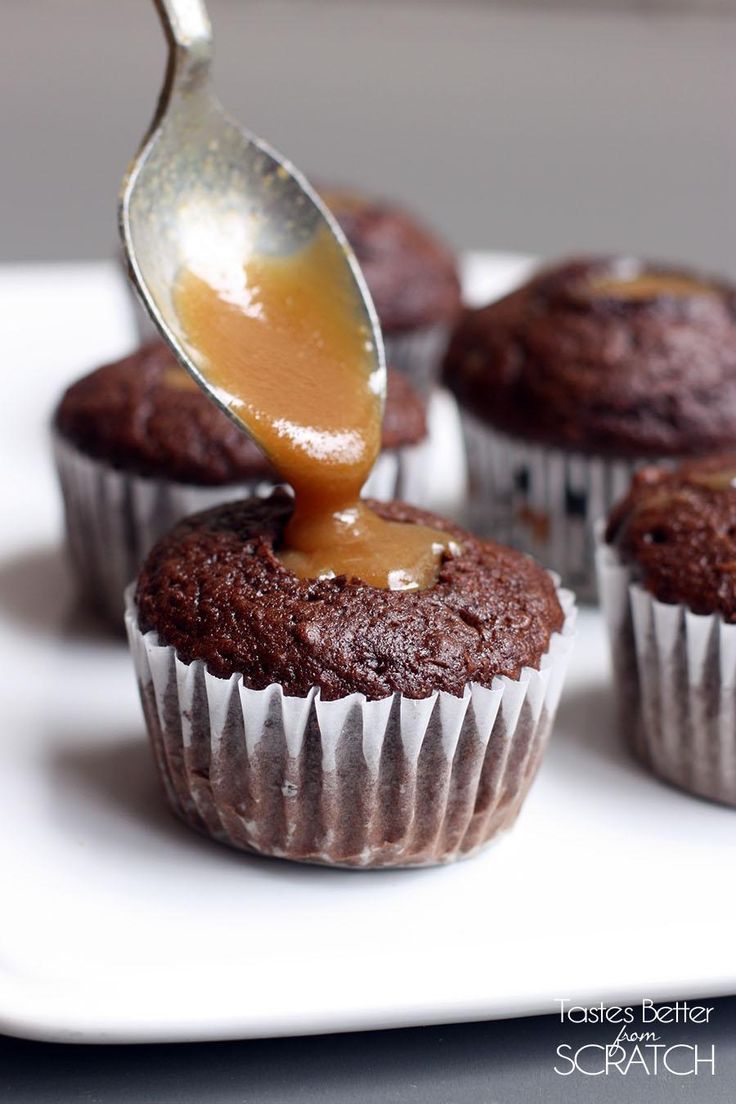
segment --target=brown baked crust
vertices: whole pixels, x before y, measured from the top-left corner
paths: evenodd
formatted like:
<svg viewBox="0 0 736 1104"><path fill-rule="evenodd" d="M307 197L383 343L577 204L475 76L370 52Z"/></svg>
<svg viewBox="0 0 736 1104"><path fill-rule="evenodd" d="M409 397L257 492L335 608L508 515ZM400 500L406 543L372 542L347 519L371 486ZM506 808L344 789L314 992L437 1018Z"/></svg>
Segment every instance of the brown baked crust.
<svg viewBox="0 0 736 1104"><path fill-rule="evenodd" d="M276 682L290 695L303 696L315 685L326 700L357 692L377 700L397 691L416 699L441 689L460 696L469 680L488 686L499 673L516 678L524 666L536 666L548 648L551 634L562 627L563 615L550 574L523 554L471 536L445 520L398 502L371 505L381 516L403 522L431 524L452 534L463 545L460 555L443 561L437 583L426 591L388 592L348 578L301 580L285 569L275 554L293 501L277 490L269 499L250 499L208 511L183 521L148 554L137 581L138 620L143 631L153 630L187 662L202 658L212 673L223 678L241 672L246 686L259 689Z"/></svg>
<svg viewBox="0 0 736 1104"><path fill-rule="evenodd" d="M661 602L681 604L698 614L720 613L727 622L736 622L736 453L685 462L674 470L651 467L642 468L634 477L629 493L611 512L605 539L615 546L621 559L630 566L636 579Z"/></svg>
<svg viewBox="0 0 736 1104"><path fill-rule="evenodd" d="M585 283L601 276L630 270L702 279L691 272L619 258L603 257L572 260L542 272L518 291L482 309L466 311L451 340L444 365L444 379L466 409L508 434L570 450L620 457L692 455L731 448L736 440L736 288L708 279L709 292L675 297L667 294L632 300L590 294Z"/></svg>
<svg viewBox="0 0 736 1104"><path fill-rule="evenodd" d="M371 293L382 328L387 333L396 333L438 323L449 323L455 320L461 308L460 280L454 255L447 246L419 221L394 204L347 189L325 188L319 191L342 227L358 260Z"/></svg>
<svg viewBox="0 0 736 1104"><path fill-rule="evenodd" d="M257 446L196 386L176 386L176 378L188 380L163 342L150 343L120 361L103 366L68 387L54 415L55 428L84 453L120 469L151 478L162 478L195 485L216 485L255 480L279 481L275 470ZM398 373L389 371L382 439L383 449L393 449L420 442L426 435L425 409L421 399Z"/></svg>

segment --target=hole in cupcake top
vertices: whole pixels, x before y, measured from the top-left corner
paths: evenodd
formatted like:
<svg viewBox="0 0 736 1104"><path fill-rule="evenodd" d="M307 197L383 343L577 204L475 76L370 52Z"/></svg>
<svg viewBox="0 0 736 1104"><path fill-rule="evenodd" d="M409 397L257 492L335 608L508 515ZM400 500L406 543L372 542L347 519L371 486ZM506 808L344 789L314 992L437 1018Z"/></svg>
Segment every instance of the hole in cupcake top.
<svg viewBox="0 0 736 1104"><path fill-rule="evenodd" d="M282 563L302 578L348 575L387 589L418 589L434 584L443 555L453 552L446 534L425 526L391 522L378 517L360 501L360 492L381 448L381 403L369 331L355 315L354 292L340 244L324 229L302 251L287 257L257 255L247 259L241 270L222 285L208 273L187 269L180 274L175 289L175 304L189 342L199 351L201 371L243 427L254 437L296 495L295 511L287 528Z"/></svg>
<svg viewBox="0 0 736 1104"><path fill-rule="evenodd" d="M385 521L361 501L331 515L313 515L291 524L289 540L292 546L280 551L279 557L285 566L300 578L329 578L338 574L356 577L373 586L394 590L414 590L427 588L436 581L440 562L444 554L459 555L461 547L446 534L423 525Z"/></svg>

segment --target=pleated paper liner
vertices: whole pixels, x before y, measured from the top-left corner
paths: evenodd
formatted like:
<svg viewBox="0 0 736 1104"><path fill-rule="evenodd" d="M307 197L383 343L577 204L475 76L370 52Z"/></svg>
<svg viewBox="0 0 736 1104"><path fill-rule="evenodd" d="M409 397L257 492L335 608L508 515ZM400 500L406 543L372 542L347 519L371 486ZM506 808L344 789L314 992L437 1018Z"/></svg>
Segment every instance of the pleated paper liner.
<svg viewBox="0 0 736 1104"><path fill-rule="evenodd" d="M517 679L497 677L490 688L470 683L461 698L441 691L419 701L398 694L373 702L356 693L335 701L323 701L315 688L305 697L289 697L275 684L259 691L247 688L238 674L228 679L214 677L200 660L187 665L152 632L139 631L132 587L127 591L126 624L148 731L167 799L174 812L193 828L234 847L284 859L359 868L433 865L469 856L513 824L536 773L556 711L573 636L575 605L571 592L558 591L566 618L562 632L554 634L538 669L525 668Z"/></svg>
<svg viewBox="0 0 736 1104"><path fill-rule="evenodd" d="M461 408L461 417L468 459L469 487L467 526L475 531L529 553L560 576L564 584L573 588L580 600L595 600L595 544L594 525L598 518L607 516L615 502L626 492L638 461L616 460L588 456L531 443L500 433Z"/></svg>
<svg viewBox="0 0 736 1104"><path fill-rule="evenodd" d="M680 604L667 604L656 599L635 581L628 566L621 561L615 549L604 543L600 527L597 564L601 604L608 627L619 706L621 731L635 756L660 778L700 797L736 806L736 625L726 623L720 615L698 615Z"/></svg>

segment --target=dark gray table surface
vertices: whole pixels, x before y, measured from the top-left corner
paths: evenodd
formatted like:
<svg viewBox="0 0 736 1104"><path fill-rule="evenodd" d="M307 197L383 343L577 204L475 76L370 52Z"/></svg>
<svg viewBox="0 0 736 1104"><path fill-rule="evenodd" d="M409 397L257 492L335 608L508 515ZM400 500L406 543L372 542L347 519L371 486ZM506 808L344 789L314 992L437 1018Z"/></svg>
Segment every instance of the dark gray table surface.
<svg viewBox="0 0 736 1104"><path fill-rule="evenodd" d="M555 1071L557 1045L565 1041L573 1047L611 1042L612 1032L609 1025L561 1025L556 1016L396 1031L274 1040L163 1046L63 1046L0 1038L0 1101L16 1104L290 1104L294 1101L325 1104L530 1104L595 1104L696 1102L700 1104L731 1104L736 1098L736 997L698 1002L714 1007L708 1025L659 1027L660 1039L665 1046L699 1044L703 1054L715 1045L715 1074L705 1069L699 1076L679 1077L661 1071L655 1076L634 1065L627 1074L559 1076Z"/></svg>

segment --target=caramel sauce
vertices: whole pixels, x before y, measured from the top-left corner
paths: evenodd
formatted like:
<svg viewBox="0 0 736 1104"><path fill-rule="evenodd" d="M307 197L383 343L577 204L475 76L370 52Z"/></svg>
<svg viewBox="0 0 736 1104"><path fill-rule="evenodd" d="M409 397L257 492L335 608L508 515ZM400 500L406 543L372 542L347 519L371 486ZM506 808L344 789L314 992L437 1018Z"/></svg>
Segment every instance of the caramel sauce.
<svg viewBox="0 0 736 1104"><path fill-rule="evenodd" d="M189 342L200 352L200 369L226 405L261 446L295 494L295 510L286 531L282 562L303 579L346 574L386 589L414 589L430 586L436 579L443 550L452 550L447 534L423 526L384 521L360 501L360 492L381 448L381 410L369 332L355 319L353 290L341 248L326 230L320 230L310 245L290 257L256 256L246 262L234 286L224 287L190 268L180 272L174 291L174 302Z"/></svg>
<svg viewBox="0 0 736 1104"><path fill-rule="evenodd" d="M716 290L713 286L694 278L673 273L643 272L634 276L624 277L610 274L590 278L586 284L586 290L591 294L598 296L633 301L669 297L683 298L695 295L714 295Z"/></svg>
<svg viewBox="0 0 736 1104"><path fill-rule="evenodd" d="M422 589L436 582L439 562L444 551L457 555L460 548L444 533L425 526L384 521L363 503L356 500L353 505L333 513L296 512L287 532L288 547L279 556L285 565L301 578L317 578L338 575L354 576L369 584L386 589L399 590Z"/></svg>

